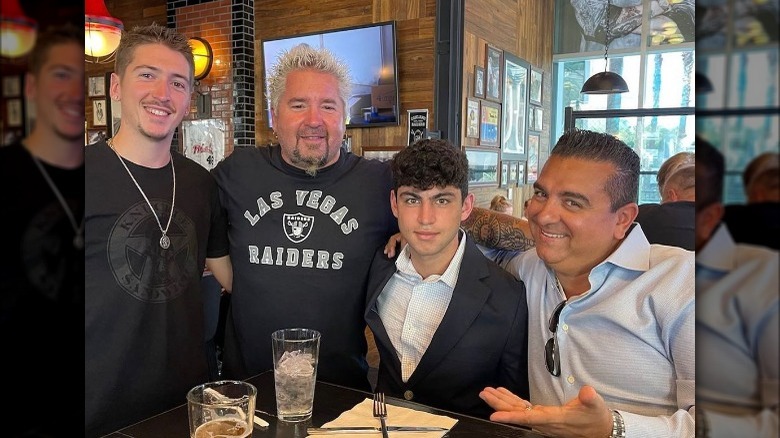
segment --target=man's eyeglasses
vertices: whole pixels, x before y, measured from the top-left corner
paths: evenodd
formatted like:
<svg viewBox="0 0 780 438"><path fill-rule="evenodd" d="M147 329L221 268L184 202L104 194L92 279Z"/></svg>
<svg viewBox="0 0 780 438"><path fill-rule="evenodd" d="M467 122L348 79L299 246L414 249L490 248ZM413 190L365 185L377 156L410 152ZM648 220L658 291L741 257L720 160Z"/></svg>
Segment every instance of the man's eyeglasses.
<svg viewBox="0 0 780 438"><path fill-rule="evenodd" d="M552 314L549 321L549 330L553 333L552 337L548 340L545 346L545 358L547 370L554 376L560 376L561 370L560 356L557 341L557 329L561 312L567 301L563 301L557 305Z"/></svg>

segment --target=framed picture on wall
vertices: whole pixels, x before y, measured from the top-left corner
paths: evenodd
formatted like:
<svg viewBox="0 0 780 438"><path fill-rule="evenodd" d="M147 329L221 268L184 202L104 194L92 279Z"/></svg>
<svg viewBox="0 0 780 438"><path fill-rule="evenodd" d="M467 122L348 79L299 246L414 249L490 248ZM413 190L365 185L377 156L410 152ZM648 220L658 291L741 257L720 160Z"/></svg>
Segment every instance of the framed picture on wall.
<svg viewBox="0 0 780 438"><path fill-rule="evenodd" d="M465 136L469 138L479 138L480 129L480 105L478 100L470 98L467 98L466 125L466 132Z"/></svg>
<svg viewBox="0 0 780 438"><path fill-rule="evenodd" d="M2 97L19 97L21 94L21 77L16 75L12 76L4 76L2 79Z"/></svg>
<svg viewBox="0 0 780 438"><path fill-rule="evenodd" d="M537 105L542 105L542 95L543 73L541 70L536 69L532 67L530 75L531 78L530 83L530 102Z"/></svg>
<svg viewBox="0 0 780 438"><path fill-rule="evenodd" d="M362 147L362 156L367 159L371 159L381 161L388 161L392 159L396 153L400 151L403 147L375 147Z"/></svg>
<svg viewBox="0 0 780 438"><path fill-rule="evenodd" d="M342 143L341 148L346 152L352 153L353 137L351 134L345 134L344 138L342 139Z"/></svg>
<svg viewBox="0 0 780 438"><path fill-rule="evenodd" d="M526 160L526 143L528 104L527 105L529 64L525 61L507 52L505 54L503 75L504 79L504 92L502 130L503 135L501 144L502 158L509 160Z"/></svg>
<svg viewBox="0 0 780 438"><path fill-rule="evenodd" d="M543 108L541 107L533 106L532 109L534 114L533 118L532 129L535 131L542 131L543 125Z"/></svg>
<svg viewBox="0 0 780 438"><path fill-rule="evenodd" d="M531 183L536 181L538 177L539 154L540 138L540 134L528 134L528 150L527 173L526 183Z"/></svg>
<svg viewBox="0 0 780 438"><path fill-rule="evenodd" d="M93 144L98 142L107 138L106 133L104 129L88 129L87 132L87 144Z"/></svg>
<svg viewBox="0 0 780 438"><path fill-rule="evenodd" d="M484 100L481 102L480 117L479 144L483 146L498 146L500 138L500 107L498 104Z"/></svg>
<svg viewBox="0 0 780 438"><path fill-rule="evenodd" d="M481 98L485 98L485 71L483 67L475 65L474 68L474 97Z"/></svg>
<svg viewBox="0 0 780 438"><path fill-rule="evenodd" d="M6 100L6 109L7 127L22 127L24 118L23 117L23 111L22 100L17 98L18 99L10 99Z"/></svg>
<svg viewBox="0 0 780 438"><path fill-rule="evenodd" d="M182 129L183 145L183 155L199 164L203 167L209 170L213 169L225 156L226 131L224 120L213 119L184 120L181 125Z"/></svg>
<svg viewBox="0 0 780 438"><path fill-rule="evenodd" d="M500 49L487 45L486 54L486 87L485 98L497 102L501 102L501 87L502 83L501 79L502 53Z"/></svg>
<svg viewBox="0 0 780 438"><path fill-rule="evenodd" d="M106 84L104 76L92 76L88 78L88 97L102 97L106 95Z"/></svg>
<svg viewBox="0 0 780 438"><path fill-rule="evenodd" d="M497 185L499 176L499 150L466 148L465 152L469 163L469 184L474 185Z"/></svg>
<svg viewBox="0 0 780 438"><path fill-rule="evenodd" d="M510 185L510 166L514 165L514 162L501 161L501 166L500 179L499 188L508 188Z"/></svg>
<svg viewBox="0 0 780 438"><path fill-rule="evenodd" d="M517 185L522 183L519 179L519 168L524 164L521 162L512 162L512 166L510 166L510 176L509 178L511 187L512 186L517 186Z"/></svg>
<svg viewBox="0 0 780 438"><path fill-rule="evenodd" d="M510 171L512 175L512 180L515 185L521 185L526 183L525 179L526 169L526 161L520 161L515 163L517 164L511 168Z"/></svg>
<svg viewBox="0 0 780 438"><path fill-rule="evenodd" d="M106 101L103 99L92 100L93 108L93 126L106 126L107 114L106 105Z"/></svg>
<svg viewBox="0 0 780 438"><path fill-rule="evenodd" d="M22 99L7 99L5 103L6 120L9 128L17 128L21 127L24 123L24 114L22 108Z"/></svg>
<svg viewBox="0 0 780 438"><path fill-rule="evenodd" d="M107 124L107 132L109 137L115 136L119 128L121 120L121 102L113 99L108 99L106 122Z"/></svg>

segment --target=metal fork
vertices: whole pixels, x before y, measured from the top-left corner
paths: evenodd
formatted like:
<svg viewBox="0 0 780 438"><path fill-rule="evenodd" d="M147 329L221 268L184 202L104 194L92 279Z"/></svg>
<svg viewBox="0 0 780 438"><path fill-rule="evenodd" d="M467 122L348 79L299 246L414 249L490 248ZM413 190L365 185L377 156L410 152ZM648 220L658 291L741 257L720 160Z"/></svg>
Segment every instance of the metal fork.
<svg viewBox="0 0 780 438"><path fill-rule="evenodd" d="M373 416L380 419L381 425L381 431L384 438L389 438L386 423L387 411L387 407L385 401L384 393L375 393L373 399Z"/></svg>

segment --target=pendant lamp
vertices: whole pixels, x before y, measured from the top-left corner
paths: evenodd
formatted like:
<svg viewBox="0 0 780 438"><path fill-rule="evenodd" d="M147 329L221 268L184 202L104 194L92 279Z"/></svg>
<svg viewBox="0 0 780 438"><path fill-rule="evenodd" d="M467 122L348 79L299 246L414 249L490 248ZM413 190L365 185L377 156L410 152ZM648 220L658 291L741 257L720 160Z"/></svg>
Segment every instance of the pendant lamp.
<svg viewBox="0 0 780 438"><path fill-rule="evenodd" d="M0 11L0 53L3 57L12 58L20 57L25 55L31 51L35 43L37 32L37 22L25 15L18 1L19 0L2 0L2 8Z"/></svg>
<svg viewBox="0 0 780 438"><path fill-rule="evenodd" d="M118 46L120 41L123 28L123 22L111 16L107 9L103 0L85 0L85 51L87 62L100 63L109 62L111 58Z"/></svg>
<svg viewBox="0 0 780 438"><path fill-rule="evenodd" d="M604 55L605 65L605 71L597 73L590 77L583 85L580 93L587 94L612 94L628 92L629 90L626 81L618 74L613 72L607 71L607 63L608 53L610 28L609 15L610 3L608 0L605 15L605 51Z"/></svg>

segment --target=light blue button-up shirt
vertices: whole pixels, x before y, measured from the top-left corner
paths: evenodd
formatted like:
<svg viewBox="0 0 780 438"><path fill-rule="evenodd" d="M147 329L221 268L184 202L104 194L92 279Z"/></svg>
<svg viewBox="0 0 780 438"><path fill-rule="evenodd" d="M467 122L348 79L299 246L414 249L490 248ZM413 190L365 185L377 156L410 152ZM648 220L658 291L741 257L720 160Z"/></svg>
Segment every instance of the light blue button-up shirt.
<svg viewBox="0 0 780 438"><path fill-rule="evenodd" d="M529 374L531 403L552 406L562 405L576 397L583 384L593 386L611 409L618 410L626 422L626 438L692 437L694 433L695 382L695 334L694 253L675 247L649 244L640 226L636 224L618 248L590 272L589 279L591 287L587 292L571 298L561 312L557 332L562 374L555 378L545 367L545 344L552 335L547 325L555 307L567 297L557 288L555 274L538 256L535 250L512 254L498 251L484 251L526 284L529 313Z"/></svg>
<svg viewBox="0 0 780 438"><path fill-rule="evenodd" d="M780 290L778 285L779 257L778 251L751 245L736 244L725 226L721 225L696 256L697 320L697 353L700 365L697 387L697 392L700 408L706 412L711 438L742 436L776 438L778 434L778 361L778 345L780 341Z"/></svg>

